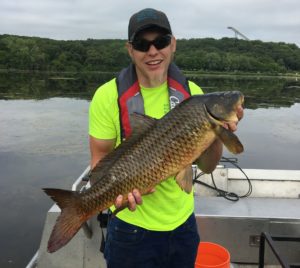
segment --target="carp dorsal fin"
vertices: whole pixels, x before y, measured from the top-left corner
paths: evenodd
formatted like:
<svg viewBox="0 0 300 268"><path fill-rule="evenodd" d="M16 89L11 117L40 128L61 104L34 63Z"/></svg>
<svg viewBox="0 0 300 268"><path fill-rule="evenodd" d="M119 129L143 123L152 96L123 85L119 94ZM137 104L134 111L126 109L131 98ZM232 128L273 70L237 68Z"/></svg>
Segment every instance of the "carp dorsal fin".
<svg viewBox="0 0 300 268"><path fill-rule="evenodd" d="M217 126L215 129L216 134L230 152L234 154L238 154L243 152L244 150L242 143L240 141L236 135L232 132L221 126Z"/></svg>
<svg viewBox="0 0 300 268"><path fill-rule="evenodd" d="M140 135L146 131L154 125L157 120L157 119L150 117L149 116L137 113L134 113L130 114L130 123L133 135Z"/></svg>
<svg viewBox="0 0 300 268"><path fill-rule="evenodd" d="M132 113L130 117L132 132L130 136L125 140L116 148L102 159L98 162L94 169L90 173L90 179L93 184L100 180L104 176L107 174L110 169L119 158L122 155L138 140L143 136L143 134L147 132L158 120L145 115L140 114L136 113Z"/></svg>
<svg viewBox="0 0 300 268"><path fill-rule="evenodd" d="M175 179L177 183L181 188L183 190L187 193L189 193L192 191L193 181L193 171L191 166L189 166L179 172L175 177Z"/></svg>

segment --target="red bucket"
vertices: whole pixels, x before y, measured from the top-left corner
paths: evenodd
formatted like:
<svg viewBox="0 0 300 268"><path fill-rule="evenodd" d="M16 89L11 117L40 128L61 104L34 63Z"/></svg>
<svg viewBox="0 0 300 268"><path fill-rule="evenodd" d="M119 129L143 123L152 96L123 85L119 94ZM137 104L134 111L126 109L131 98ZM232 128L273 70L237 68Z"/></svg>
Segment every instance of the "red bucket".
<svg viewBox="0 0 300 268"><path fill-rule="evenodd" d="M195 264L195 268L230 268L230 254L227 249L217 244L209 242L200 242L198 248L198 250Z"/></svg>

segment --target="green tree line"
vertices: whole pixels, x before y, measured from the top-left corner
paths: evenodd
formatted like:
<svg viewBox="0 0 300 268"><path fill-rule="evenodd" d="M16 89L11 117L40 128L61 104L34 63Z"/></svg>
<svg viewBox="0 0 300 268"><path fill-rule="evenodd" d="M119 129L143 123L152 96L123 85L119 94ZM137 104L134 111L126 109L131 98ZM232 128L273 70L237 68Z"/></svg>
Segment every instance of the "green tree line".
<svg viewBox="0 0 300 268"><path fill-rule="evenodd" d="M9 35L0 35L0 69L40 71L52 71L56 72L67 71L74 72L97 71L117 71L128 65L130 61L125 46L126 40L117 39L107 40L109 39L97 40L92 39L84 40L65 41L34 37L29 37ZM248 41L239 39L229 38L216 39L210 38L197 39L181 39L177 40L177 49L175 57L176 64L182 69L187 71L228 72L251 72L274 73L296 72L300 70L300 49L294 44L256 41Z"/></svg>

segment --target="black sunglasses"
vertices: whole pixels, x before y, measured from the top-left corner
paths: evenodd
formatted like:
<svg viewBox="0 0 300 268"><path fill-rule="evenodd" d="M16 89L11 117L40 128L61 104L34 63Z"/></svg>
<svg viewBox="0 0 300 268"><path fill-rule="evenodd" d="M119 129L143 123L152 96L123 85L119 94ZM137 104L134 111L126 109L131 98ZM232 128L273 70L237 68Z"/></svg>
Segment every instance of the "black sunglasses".
<svg viewBox="0 0 300 268"><path fill-rule="evenodd" d="M166 35L162 35L151 41L142 38L140 39L134 39L133 41L129 42L133 47L134 49L142 52L146 52L150 49L151 45L154 45L156 49L160 50L166 47L171 43L172 35L168 34Z"/></svg>

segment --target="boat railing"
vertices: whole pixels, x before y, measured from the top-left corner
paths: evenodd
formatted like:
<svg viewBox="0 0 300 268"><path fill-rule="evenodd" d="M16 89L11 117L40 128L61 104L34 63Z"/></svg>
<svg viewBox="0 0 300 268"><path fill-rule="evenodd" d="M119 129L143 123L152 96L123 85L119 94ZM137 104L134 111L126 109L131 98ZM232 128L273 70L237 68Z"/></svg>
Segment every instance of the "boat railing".
<svg viewBox="0 0 300 268"><path fill-rule="evenodd" d="M72 187L72 191L81 191L86 188L89 188L90 186L90 184L88 180L85 180L90 170L90 165L88 165L81 175L78 178L73 184ZM84 184L82 183L85 182Z"/></svg>
<svg viewBox="0 0 300 268"><path fill-rule="evenodd" d="M265 256L265 242L269 243L270 248L277 259L283 268L289 268L294 267L292 268L300 267L300 263L296 263L290 264L284 256L279 251L274 243L274 241L283 241L296 242L300 242L300 237L298 236L290 236L282 235L278 236L272 235L266 232L262 232L260 237L259 258L259 268L264 268Z"/></svg>

